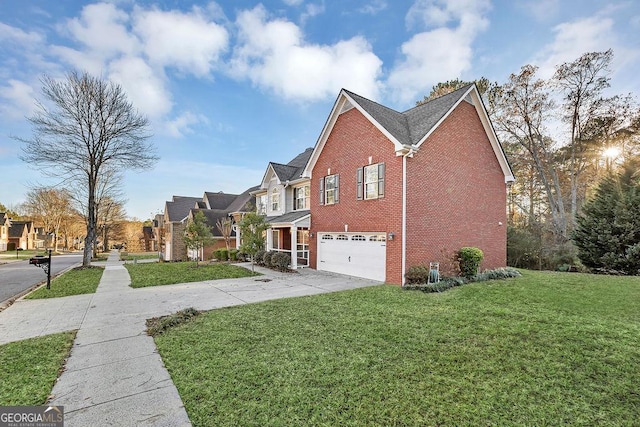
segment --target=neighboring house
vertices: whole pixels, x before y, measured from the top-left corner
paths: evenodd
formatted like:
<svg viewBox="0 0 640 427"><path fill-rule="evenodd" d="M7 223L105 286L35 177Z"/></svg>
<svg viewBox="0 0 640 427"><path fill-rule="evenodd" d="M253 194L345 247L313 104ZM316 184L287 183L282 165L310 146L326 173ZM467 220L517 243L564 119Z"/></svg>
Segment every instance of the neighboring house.
<svg viewBox="0 0 640 427"><path fill-rule="evenodd" d="M255 195L266 196L268 218L277 217L282 225L289 211L275 206L275 193L310 178L310 224L307 216L305 229L309 231L310 267L402 285L409 266L439 262L445 273L452 269L451 258L463 246L477 246L484 251L483 269L506 266L506 206L507 186L514 178L475 85L468 86L404 112L398 112L348 91L341 90L305 168L300 175L284 177L289 170L270 164L261 187L265 191ZM300 219L292 219L290 229L294 230ZM279 203L288 203L284 196Z"/></svg>
<svg viewBox="0 0 640 427"><path fill-rule="evenodd" d="M209 258L215 249L226 247L223 237L216 225L217 221L222 218L233 218L232 212L238 214L254 209L251 192L257 187L253 187L240 194L229 194L221 192L205 192L202 198L174 196L172 201L166 201L164 215L160 220L156 217L158 231L157 235L162 239L164 244L163 259L169 261L177 261L186 260L188 254L183 239L187 220L192 219L197 211L203 212L214 238L214 243L204 248L200 255L201 258ZM234 226L231 236L233 241L237 240ZM232 241L231 246L236 247L236 243Z"/></svg>
<svg viewBox="0 0 640 427"><path fill-rule="evenodd" d="M11 224L8 230L8 243L7 247L10 249L14 248L15 249L20 248L24 250L33 249L34 247L34 237L35 239L33 223L30 221L11 221Z"/></svg>
<svg viewBox="0 0 640 427"><path fill-rule="evenodd" d="M5 212L0 212L0 251L8 251L9 233L9 228L11 225L11 220Z"/></svg>
<svg viewBox="0 0 640 427"><path fill-rule="evenodd" d="M256 200L257 213L266 216L266 220L271 227L266 234L266 250L288 252L291 256L291 269L309 266L309 232L311 215L310 210L310 180L301 175L314 149L309 148L286 164L271 162L268 165L259 188L252 192Z"/></svg>
<svg viewBox="0 0 640 427"><path fill-rule="evenodd" d="M147 252L157 251L158 250L156 246L156 240L154 235L152 226L143 226L142 235L142 246L144 251Z"/></svg>
<svg viewBox="0 0 640 427"><path fill-rule="evenodd" d="M165 205L163 222L164 226L164 250L162 253L162 259L166 261L182 261L187 259L187 252L183 241L185 222L190 210L203 200L199 197L173 196L171 201L167 201Z"/></svg>

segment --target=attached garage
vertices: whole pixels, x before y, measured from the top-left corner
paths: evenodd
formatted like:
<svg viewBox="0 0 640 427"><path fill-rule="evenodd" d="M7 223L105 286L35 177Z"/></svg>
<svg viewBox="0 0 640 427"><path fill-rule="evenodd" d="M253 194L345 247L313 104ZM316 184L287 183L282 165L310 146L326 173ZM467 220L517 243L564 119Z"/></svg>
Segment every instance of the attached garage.
<svg viewBox="0 0 640 427"><path fill-rule="evenodd" d="M386 235L382 233L340 233L318 232L318 241L317 269L380 281L385 281L386 275Z"/></svg>

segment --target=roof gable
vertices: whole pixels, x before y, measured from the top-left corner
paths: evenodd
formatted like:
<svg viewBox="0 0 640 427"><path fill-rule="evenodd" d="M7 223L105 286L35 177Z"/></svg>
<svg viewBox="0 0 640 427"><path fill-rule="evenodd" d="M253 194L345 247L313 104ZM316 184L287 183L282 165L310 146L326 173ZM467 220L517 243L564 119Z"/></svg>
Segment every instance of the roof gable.
<svg viewBox="0 0 640 427"><path fill-rule="evenodd" d="M293 181L303 177L303 172L315 148L309 147L303 152L299 154L293 159L286 164L271 162L268 165L259 188L268 188L268 183L271 179L270 171L275 175L280 183L285 183L289 181Z"/></svg>
<svg viewBox="0 0 640 427"><path fill-rule="evenodd" d="M397 155L410 155L416 151L461 102L466 100L475 107L500 165L505 178L505 182L513 181L513 175L505 154L498 140L475 84L469 84L448 94L434 99L403 112L398 112L347 90L342 89L323 128L302 176L310 178L314 166L339 116L354 107L385 135L390 140Z"/></svg>
<svg viewBox="0 0 640 427"><path fill-rule="evenodd" d="M165 204L165 212L167 216L169 222L177 222L181 221L188 216L190 209L195 207L197 203L203 199L199 197L173 196L172 201L167 201Z"/></svg>

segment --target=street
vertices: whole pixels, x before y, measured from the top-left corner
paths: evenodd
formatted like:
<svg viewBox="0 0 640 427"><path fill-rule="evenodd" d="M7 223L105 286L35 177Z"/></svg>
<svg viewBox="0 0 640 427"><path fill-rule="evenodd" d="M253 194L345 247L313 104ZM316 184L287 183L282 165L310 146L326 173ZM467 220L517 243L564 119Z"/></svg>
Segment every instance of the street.
<svg viewBox="0 0 640 427"><path fill-rule="evenodd" d="M43 281L46 281L46 275L43 269L34 265L30 265L28 260L23 260L0 265L0 304L10 299L33 286ZM68 268L82 262L82 253L77 254L63 255L52 256L51 277Z"/></svg>

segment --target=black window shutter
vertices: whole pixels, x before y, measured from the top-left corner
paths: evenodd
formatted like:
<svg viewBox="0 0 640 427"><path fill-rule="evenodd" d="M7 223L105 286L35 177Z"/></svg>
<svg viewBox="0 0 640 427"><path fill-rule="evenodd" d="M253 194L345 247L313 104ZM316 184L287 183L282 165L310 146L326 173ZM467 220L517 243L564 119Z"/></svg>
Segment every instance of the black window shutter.
<svg viewBox="0 0 640 427"><path fill-rule="evenodd" d="M337 173L335 176L335 187L334 192L335 196L334 197L335 203L338 203L339 201L339 176Z"/></svg>
<svg viewBox="0 0 640 427"><path fill-rule="evenodd" d="M357 178L356 176L357 182L357 200L362 200L363 198L363 168L361 167L357 169Z"/></svg>
<svg viewBox="0 0 640 427"><path fill-rule="evenodd" d="M384 193L385 173L385 164L383 163L379 163L378 166L378 196L379 198L384 197Z"/></svg>
<svg viewBox="0 0 640 427"><path fill-rule="evenodd" d="M323 205L324 203L324 177L320 178L319 186L320 192L320 205Z"/></svg>

